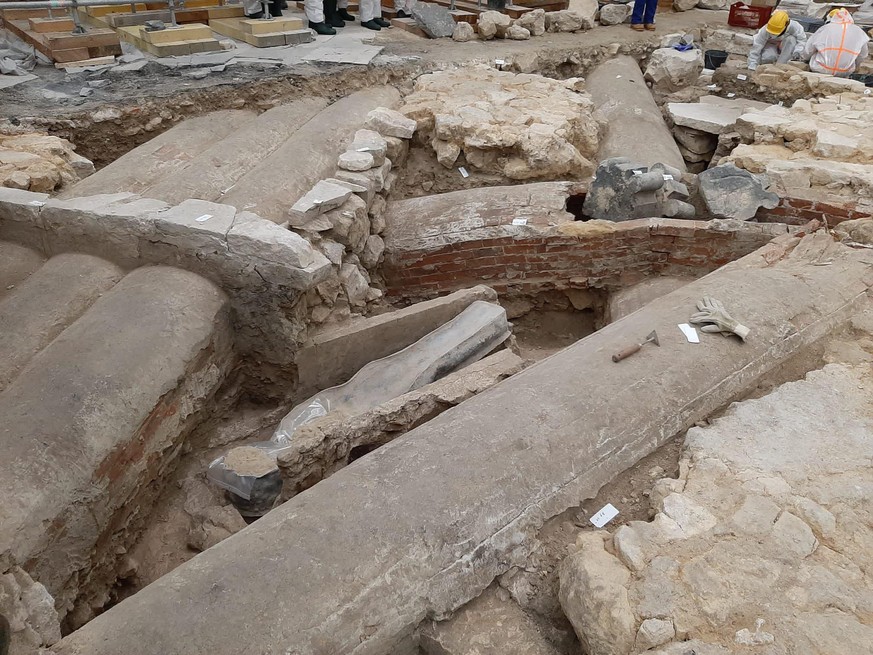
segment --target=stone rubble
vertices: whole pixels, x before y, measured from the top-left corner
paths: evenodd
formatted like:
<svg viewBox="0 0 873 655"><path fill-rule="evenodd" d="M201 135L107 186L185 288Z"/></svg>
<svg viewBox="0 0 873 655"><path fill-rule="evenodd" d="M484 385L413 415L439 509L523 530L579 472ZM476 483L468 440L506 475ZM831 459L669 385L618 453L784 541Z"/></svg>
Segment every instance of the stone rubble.
<svg viewBox="0 0 873 655"><path fill-rule="evenodd" d="M808 198L836 204L851 204L866 212L873 211L873 127L873 96L851 93L795 102L790 108L775 106L768 109L743 114L737 121L735 129L739 144L722 162L728 162L754 173L767 173L776 192L783 196Z"/></svg>
<svg viewBox="0 0 873 655"><path fill-rule="evenodd" d="M80 180L94 172L94 166L89 160L75 153L73 145L67 141L57 137L31 133L9 134L0 132L0 186L42 193L50 193Z"/></svg>
<svg viewBox="0 0 873 655"><path fill-rule="evenodd" d="M334 176L320 181L288 210L289 226L298 231L317 249L323 253L331 265L332 275L306 293L306 307L312 322L316 324L346 320L354 313L363 312L368 304L379 300L383 294L369 274L381 264L384 254L384 241L380 235L385 226L383 217L385 198L396 176L391 170L405 161L409 149L408 141L416 131L416 122L396 111L379 107L368 114L364 129L356 131L348 150L340 155Z"/></svg>
<svg viewBox="0 0 873 655"><path fill-rule="evenodd" d="M515 20L513 24L528 30L531 36L540 36L544 34L546 30L545 23L545 10L538 8L523 14Z"/></svg>
<svg viewBox="0 0 873 655"><path fill-rule="evenodd" d="M596 156L601 128L592 115L593 104L587 94L572 91L562 82L535 75L501 72L484 65L423 75L416 80L414 90L407 98L402 110L404 114L417 122L420 138L430 141L441 163L448 168L463 164L471 169L503 175L511 180L573 178L584 177L593 173L592 159Z"/></svg>
<svg viewBox="0 0 873 655"><path fill-rule="evenodd" d="M413 6L411 12L412 16L420 28L431 38L443 38L452 37L455 27L455 23L448 9L438 4L427 2L416 2Z"/></svg>
<svg viewBox="0 0 873 655"><path fill-rule="evenodd" d="M620 24L625 22L629 19L632 12L632 7L628 4L609 4L602 7L599 14L599 20L601 24L607 26Z"/></svg>
<svg viewBox="0 0 873 655"><path fill-rule="evenodd" d="M577 550L560 565L560 601L588 655L627 655L644 651L649 655L738 655L749 653L822 655L869 652L873 637L868 617L873 599L869 571L873 562L873 521L866 491L873 484L870 403L873 398L873 379L868 367L831 364L799 381L783 385L764 398L737 403L707 427L689 429L677 479L658 480L650 496L657 513L652 522L632 521L614 531L583 532L576 541Z"/></svg>
<svg viewBox="0 0 873 655"><path fill-rule="evenodd" d="M511 18L507 15L497 11L485 11L478 15L477 25L480 38L484 40L490 40L496 37L503 38L511 23Z"/></svg>
<svg viewBox="0 0 873 655"><path fill-rule="evenodd" d="M650 57L645 72L645 79L652 84L653 91L664 93L674 92L689 86L696 81L703 67L703 56L701 50L695 49L681 52L672 48L659 48L654 51Z"/></svg>
<svg viewBox="0 0 873 655"><path fill-rule="evenodd" d="M61 632L58 614L55 608L53 599L43 585L33 580L28 573L17 565L0 574L0 615L8 621L11 634L10 651L13 655L37 653L42 647L49 647L61 639Z"/></svg>
<svg viewBox="0 0 873 655"><path fill-rule="evenodd" d="M464 21L460 21L455 24L454 30L452 35L452 39L457 42L468 42L476 39L476 33L472 25Z"/></svg>

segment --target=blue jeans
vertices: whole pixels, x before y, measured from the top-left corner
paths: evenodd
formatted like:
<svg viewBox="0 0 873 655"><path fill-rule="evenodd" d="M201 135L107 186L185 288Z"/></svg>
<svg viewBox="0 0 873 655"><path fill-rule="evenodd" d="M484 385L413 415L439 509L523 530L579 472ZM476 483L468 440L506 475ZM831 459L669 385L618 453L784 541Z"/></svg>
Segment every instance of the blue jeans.
<svg viewBox="0 0 873 655"><path fill-rule="evenodd" d="M654 19L658 4L658 0L635 0L631 20L631 24L654 24Z"/></svg>

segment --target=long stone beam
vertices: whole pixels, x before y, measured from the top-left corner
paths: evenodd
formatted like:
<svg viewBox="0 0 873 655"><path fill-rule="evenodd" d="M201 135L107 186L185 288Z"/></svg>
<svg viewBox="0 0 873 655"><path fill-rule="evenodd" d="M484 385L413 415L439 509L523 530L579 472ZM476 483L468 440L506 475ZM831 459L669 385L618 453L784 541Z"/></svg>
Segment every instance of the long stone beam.
<svg viewBox="0 0 873 655"><path fill-rule="evenodd" d="M591 496L606 482L675 435L747 391L760 377L846 320L865 301L873 276L862 254L839 245L823 232L800 239L787 236L666 296L445 413L300 494L244 530L198 556L65 638L55 648L58 655L191 655L212 653L321 655L325 653L384 654L405 645L422 618L446 614L480 593L496 576L523 561L531 545L530 537L545 520ZM676 324L686 321L703 295L718 297L752 332L745 343L718 335L704 335L698 345L687 344ZM609 360L613 353L641 339L654 328L659 332L661 347L649 346L618 365Z"/></svg>

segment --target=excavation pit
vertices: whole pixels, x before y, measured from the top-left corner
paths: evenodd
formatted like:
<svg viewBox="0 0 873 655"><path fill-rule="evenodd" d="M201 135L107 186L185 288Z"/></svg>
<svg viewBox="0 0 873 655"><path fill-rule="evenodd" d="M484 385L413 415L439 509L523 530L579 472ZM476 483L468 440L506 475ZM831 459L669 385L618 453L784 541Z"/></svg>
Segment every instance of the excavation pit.
<svg viewBox="0 0 873 655"><path fill-rule="evenodd" d="M337 222L322 230L311 209L299 208L290 230L287 211L320 179L343 180L335 160L363 128L379 131L364 111L354 118L327 97L253 116L231 93L214 107L246 119L225 133L237 145L249 138L234 131L271 118L281 143L264 144L264 162L237 161L207 180L191 162L232 161L236 150L203 139L169 163L125 171L114 150L96 176L62 192L61 199L36 194L0 192L0 247L12 243L21 268L5 287L22 286L34 269L76 252L107 262L129 286L145 275L188 275L193 305L203 293L214 297L195 348L187 387L167 387L181 398L159 397L129 441L107 450L95 474L130 486L110 494L117 503L74 569L58 571L52 557L68 544L51 536L37 553L0 553L0 566L17 565L49 588L64 620L60 653L100 652L102 636L121 620L142 636L152 612L169 626L153 647L170 653L182 627L159 599L182 580L181 602L196 613L215 572L240 565L234 584L270 589L271 602L290 589L313 602L310 616L324 623L312 629L265 605L258 610L279 628L278 641L330 637L330 647L345 653L368 641L373 653L416 642L418 624L449 615L496 579L541 626L552 625L551 643L564 653L579 647L557 601L557 559L603 501L619 505L620 522L650 519L645 487L658 476L677 476L680 438L692 423L711 420L726 404L819 367L821 344L860 302L816 267L809 275L837 299L819 298L819 286L771 278L805 232L868 216L864 207L791 195L748 222L652 218L613 222L585 220L582 211L590 171L585 167L528 179L536 158L508 168L475 170L465 153L446 167L429 136L412 142L391 133L372 189L352 184L329 218ZM514 337L489 357L370 411L318 424L318 456L278 459L286 485L275 508L249 526L202 474L213 459L235 446L265 441L290 407L331 386L342 383L368 362L402 349L459 313L449 294L500 302L514 326ZM761 285L785 283L791 305L779 308L800 336L772 339L741 366L729 340L710 342L726 360L712 363L705 400L681 378L668 354L698 294L714 289L769 327L763 308L733 292L729 282L752 292L742 272ZM308 122L332 110L349 123L291 184L273 156L302 135ZM287 583L289 570L305 571L311 558L334 557L314 535L323 534L333 543L367 556L351 570L345 556L329 563L329 580ZM665 346L619 365L601 363L615 350L643 337L656 322ZM575 408L602 396L602 408L623 401L626 413L597 423L598 439ZM634 413L658 415L636 427L645 438L625 447L606 446L618 426ZM125 155L131 161L160 160L184 123ZM402 109L409 90L374 87L357 98ZM594 63L578 59L541 67L562 79L587 71ZM528 567L539 573L553 567L527 605L519 600ZM364 618L376 596L397 598L408 610ZM653 365L688 403L680 406L656 389ZM88 298L82 314L63 318L66 337L102 302ZM822 260L845 271L852 291L859 287L856 261ZM262 185L252 192L240 171L256 164ZM118 128L82 126L83 143L100 143L99 132ZM221 601L210 620L224 622L239 609ZM365 532L344 533L350 514L371 524ZM273 170L283 190L280 199L262 179ZM251 567L251 556L271 565L270 580ZM59 347L49 333L35 361ZM342 601L348 620L325 618ZM409 578L397 588L381 566ZM649 395L641 401L626 394L641 383ZM177 412L190 420L160 433ZM426 474L431 469L452 482L442 487ZM92 198L97 190L141 195ZM218 118L206 115L200 123L220 132ZM815 293L818 305L802 306L804 294ZM448 522L429 522L434 505ZM590 481L576 474L595 461ZM347 592L361 579L374 586ZM457 544L480 544L471 554ZM770 303L788 301L773 291ZM557 462L572 462L572 476ZM540 553L535 539L551 545Z"/></svg>

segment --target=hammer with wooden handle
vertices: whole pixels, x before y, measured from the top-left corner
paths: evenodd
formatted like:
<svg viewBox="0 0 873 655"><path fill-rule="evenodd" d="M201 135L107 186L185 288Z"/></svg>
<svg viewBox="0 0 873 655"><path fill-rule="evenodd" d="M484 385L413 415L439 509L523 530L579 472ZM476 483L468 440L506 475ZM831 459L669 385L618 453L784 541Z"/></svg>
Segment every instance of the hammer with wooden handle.
<svg viewBox="0 0 873 655"><path fill-rule="evenodd" d="M642 343L635 344L624 349L612 356L612 361L617 363L636 353L647 343L653 343L657 346L660 346L656 331L653 330L645 339Z"/></svg>

